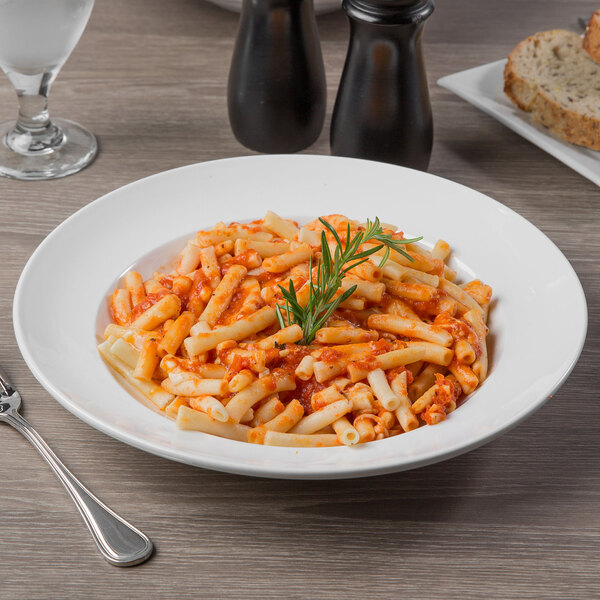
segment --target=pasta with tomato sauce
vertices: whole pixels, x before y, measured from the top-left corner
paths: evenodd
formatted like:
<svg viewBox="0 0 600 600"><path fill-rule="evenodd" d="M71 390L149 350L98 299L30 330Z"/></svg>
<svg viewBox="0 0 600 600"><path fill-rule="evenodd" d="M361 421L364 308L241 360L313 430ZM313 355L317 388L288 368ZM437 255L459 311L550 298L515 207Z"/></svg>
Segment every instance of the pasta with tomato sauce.
<svg viewBox="0 0 600 600"><path fill-rule="evenodd" d="M356 246L356 261L352 256L328 298L330 310L314 309L309 325L297 317L310 311L325 275L340 265L332 263L358 234L364 234L370 227L341 215L329 215L303 226L270 212L262 219L246 224L220 224L197 233L182 250L171 271L154 273L148 280L130 270L108 300L111 319L98 350L108 365L179 427L255 444L302 447L349 446L390 437L442 421L487 378L487 318L492 289L478 280L458 285L455 272L446 264L451 248L442 239L429 251L408 240L395 227L377 222L379 235ZM388 248L376 243L386 239Z"/></svg>

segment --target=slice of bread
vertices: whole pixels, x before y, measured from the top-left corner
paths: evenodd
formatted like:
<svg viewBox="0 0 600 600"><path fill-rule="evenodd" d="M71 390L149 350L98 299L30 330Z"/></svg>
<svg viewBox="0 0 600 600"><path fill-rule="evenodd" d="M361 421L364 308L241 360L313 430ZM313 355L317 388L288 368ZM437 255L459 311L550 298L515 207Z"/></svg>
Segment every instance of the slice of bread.
<svg viewBox="0 0 600 600"><path fill-rule="evenodd" d="M553 30L532 35L519 44L510 54L504 72L504 91L510 99L522 109L531 113L534 119L568 142L600 151L600 65L593 61L583 49L581 39L576 33L560 30Z"/></svg>
<svg viewBox="0 0 600 600"><path fill-rule="evenodd" d="M600 10L597 10L592 16L587 26L583 42L583 47L596 62L600 63Z"/></svg>

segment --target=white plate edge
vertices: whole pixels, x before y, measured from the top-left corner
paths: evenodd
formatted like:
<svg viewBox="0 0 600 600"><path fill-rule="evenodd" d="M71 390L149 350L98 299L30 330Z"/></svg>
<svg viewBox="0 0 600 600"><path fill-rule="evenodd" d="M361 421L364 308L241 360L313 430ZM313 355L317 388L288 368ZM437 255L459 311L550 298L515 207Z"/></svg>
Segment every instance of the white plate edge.
<svg viewBox="0 0 600 600"><path fill-rule="evenodd" d="M570 152L577 150L577 146L573 146L569 143L533 126L523 115L515 113L513 118L509 118L483 103L478 96L472 91L462 87L455 81L455 77L486 67L493 67L506 64L507 58L496 61L461 71L446 75L436 81L439 86L450 91L464 100L490 116L511 130L595 184L600 187L600 174L581 164ZM489 101L496 102L492 98L485 96ZM555 144L559 144L563 148L557 149Z"/></svg>
<svg viewBox="0 0 600 600"><path fill-rule="evenodd" d="M75 212L61 223L42 241L29 258L19 278L15 291L13 303L13 324L18 345L25 361L35 378L63 407L89 425L127 444L155 455L169 458L178 462L231 473L271 478L310 479L338 479L371 476L417 468L454 457L480 446L518 425L547 401L548 397L561 387L576 365L586 340L588 320L588 310L584 290L572 265L560 249L544 232L514 210L491 197L459 183L433 174L428 175L476 193L507 211L543 236L558 252L570 270L578 285L577 294L583 319L582 328L585 332L558 381L547 389L543 398L532 406L527 406L501 429L475 437L470 444L433 451L408 465L396 465L384 464L377 468L357 468L352 465L330 472L331 467L326 466L320 471L316 465L311 472L270 471L265 473L263 466L244 466L240 468L226 460L217 466L213 457L210 465L199 459L191 460L177 452L173 452L163 449L159 452L150 443L129 434L123 434L116 428L91 417L69 399L62 395L42 373L26 346L24 338L25 334L21 327L18 300L22 283L37 254L42 252L46 243L58 234L67 221L89 208L95 203L127 187L136 185L156 176L213 162L245 160L271 160L272 156L259 155L227 158L184 166L157 173L129 183L99 197ZM349 160L345 158L305 154L301 155L277 155L279 159L285 160L291 156L302 159ZM318 451L322 449L308 449Z"/></svg>

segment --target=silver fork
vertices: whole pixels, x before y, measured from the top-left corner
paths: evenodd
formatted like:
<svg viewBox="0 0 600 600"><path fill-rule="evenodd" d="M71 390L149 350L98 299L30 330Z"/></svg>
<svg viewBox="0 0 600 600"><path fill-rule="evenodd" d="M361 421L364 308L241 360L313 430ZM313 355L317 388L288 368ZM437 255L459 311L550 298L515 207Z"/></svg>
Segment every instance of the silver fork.
<svg viewBox="0 0 600 600"><path fill-rule="evenodd" d="M115 513L84 487L57 457L29 422L18 412L21 405L21 398L19 393L11 384L0 368L0 420L10 424L28 439L51 467L75 503L104 558L113 565L125 567L140 564L149 558L153 551L153 545L149 538Z"/></svg>

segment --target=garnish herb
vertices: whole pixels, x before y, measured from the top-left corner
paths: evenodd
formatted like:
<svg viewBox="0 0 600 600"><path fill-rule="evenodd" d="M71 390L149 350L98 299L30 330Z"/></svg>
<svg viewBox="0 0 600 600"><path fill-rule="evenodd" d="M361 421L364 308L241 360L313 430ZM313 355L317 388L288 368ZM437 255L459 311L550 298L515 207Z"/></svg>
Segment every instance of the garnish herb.
<svg viewBox="0 0 600 600"><path fill-rule="evenodd" d="M347 224L346 241L345 246L331 224L321 218L319 220L333 235L336 245L333 257L328 244L325 231L321 231L321 257L318 262L316 283L312 279L312 256L309 261L309 278L310 294L306 308L300 305L293 285L290 279L289 290L280 285L285 302L284 306L276 305L278 321L282 328L286 327L284 311L288 325L297 324L302 328L303 337L299 344L308 345L313 342L317 332L340 305L353 294L358 286L354 285L337 297L336 293L341 285L343 277L355 267L367 261L368 257L385 247L385 251L378 267L383 266L389 257L391 248L411 261L415 260L401 246L418 241L423 237L405 240L392 239L391 234L385 233L377 216L374 221L367 220L365 229L360 231L351 239L350 224ZM379 245L358 253L359 246L370 241L379 242Z"/></svg>

